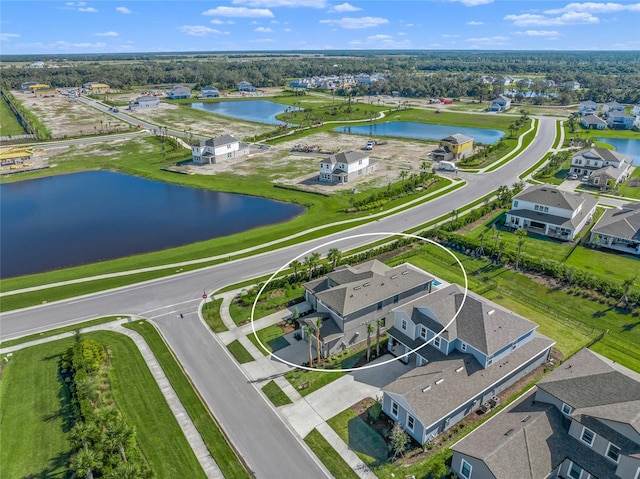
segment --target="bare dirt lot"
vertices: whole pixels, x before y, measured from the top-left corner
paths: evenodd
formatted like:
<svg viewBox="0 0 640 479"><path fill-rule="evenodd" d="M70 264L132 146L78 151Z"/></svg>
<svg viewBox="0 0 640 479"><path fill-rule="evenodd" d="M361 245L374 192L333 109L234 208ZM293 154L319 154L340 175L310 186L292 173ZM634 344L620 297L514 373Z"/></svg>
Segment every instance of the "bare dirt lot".
<svg viewBox="0 0 640 479"><path fill-rule="evenodd" d="M50 129L54 138L73 137L120 131L124 132L130 129L129 125L112 116L94 109L74 98L58 95L46 98L42 97L36 97L31 93L23 93L19 91L12 91L13 95L46 126Z"/></svg>

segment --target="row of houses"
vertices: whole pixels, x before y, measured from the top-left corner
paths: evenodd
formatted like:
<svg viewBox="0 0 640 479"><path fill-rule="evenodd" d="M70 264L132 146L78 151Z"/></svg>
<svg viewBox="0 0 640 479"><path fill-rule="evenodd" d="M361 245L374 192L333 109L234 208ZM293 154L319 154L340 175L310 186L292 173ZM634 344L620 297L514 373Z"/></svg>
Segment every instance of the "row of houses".
<svg viewBox="0 0 640 479"><path fill-rule="evenodd" d="M301 78L290 82L289 85L291 88L306 89L322 89L331 90L339 88L347 88L352 87L358 84L371 84L380 81L385 81L386 77L382 74L376 73L371 74L367 73L361 73L354 75L335 75L317 76L305 78Z"/></svg>
<svg viewBox="0 0 640 479"><path fill-rule="evenodd" d="M626 106L615 101L605 103L601 105L592 101L586 101L580 103L578 111L582 117L580 122L583 127L589 129L604 130L607 126L612 129L619 130L627 130L633 128L640 128L640 105L633 106L630 114L625 112Z"/></svg>

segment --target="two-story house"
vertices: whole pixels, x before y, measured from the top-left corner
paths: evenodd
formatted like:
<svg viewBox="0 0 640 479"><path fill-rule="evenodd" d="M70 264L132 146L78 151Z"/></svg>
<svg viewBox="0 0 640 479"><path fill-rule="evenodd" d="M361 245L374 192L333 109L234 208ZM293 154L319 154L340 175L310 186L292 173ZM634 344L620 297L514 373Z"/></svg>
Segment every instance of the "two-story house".
<svg viewBox="0 0 640 479"><path fill-rule="evenodd" d="M625 109L625 105L621 104L616 101L612 101L604 104L603 103L602 112L604 116L608 116L612 113L617 111L618 112L624 112Z"/></svg>
<svg viewBox="0 0 640 479"><path fill-rule="evenodd" d="M206 86L202 88L202 89L200 97L203 98L217 98L221 95L220 94L218 89L212 86Z"/></svg>
<svg viewBox="0 0 640 479"><path fill-rule="evenodd" d="M611 111L607 117L607 123L610 128L616 130L626 130L630 129L634 125L635 117L630 115L623 111Z"/></svg>
<svg viewBox="0 0 640 479"><path fill-rule="evenodd" d="M353 181L359 177L368 174L373 171L374 165L371 163L368 155L364 153L355 151L348 151L339 153L334 155L330 155L326 158L321 160L319 164L319 181L327 183L347 183Z"/></svg>
<svg viewBox="0 0 640 479"><path fill-rule="evenodd" d="M160 102L158 98L154 96L143 95L137 98L127 107L131 110L141 108L152 108L160 106Z"/></svg>
<svg viewBox="0 0 640 479"><path fill-rule="evenodd" d="M630 203L624 205L621 209L615 208L607 209L592 229L590 236L590 243L597 247L602 247L640 256L640 203Z"/></svg>
<svg viewBox="0 0 640 479"><path fill-rule="evenodd" d="M255 86L253 86L251 82L245 81L240 81L236 86L237 90L240 92L255 92L256 90Z"/></svg>
<svg viewBox="0 0 640 479"><path fill-rule="evenodd" d="M191 97L191 89L182 85L174 85L172 89L166 93L168 99L185 99Z"/></svg>
<svg viewBox="0 0 640 479"><path fill-rule="evenodd" d="M583 349L562 364L538 383L537 387L453 446L452 469L461 479L559 478L564 479L638 479L640 475L640 375L587 349Z"/></svg>
<svg viewBox="0 0 640 479"><path fill-rule="evenodd" d="M594 186L605 186L611 178L616 185L627 178L631 163L626 156L611 150L603 148L591 148L579 152L572 156L570 172L583 177L586 182Z"/></svg>
<svg viewBox="0 0 640 479"><path fill-rule="evenodd" d="M369 322L375 326L379 319L384 319L386 325L386 317L392 309L399 305L423 295L431 290L433 277L420 269L408 264L402 264L392 268L376 260L353 266L345 265L324 276L304 284L306 301L310 304L313 312L300 319L300 323L308 325L315 332L317 320L323 321L320 329L321 349L320 354L326 356L334 354L365 340L367 331L365 323Z"/></svg>
<svg viewBox="0 0 640 479"><path fill-rule="evenodd" d="M503 95L501 95L495 99L491 100L491 104L489 107L489 111L494 112L501 112L506 111L510 108L511 104L511 99Z"/></svg>
<svg viewBox="0 0 640 479"><path fill-rule="evenodd" d="M592 115L596 115L599 109L599 104L590 100L584 101L579 104L579 110L580 115L585 116Z"/></svg>
<svg viewBox="0 0 640 479"><path fill-rule="evenodd" d="M537 324L469 291L465 299L463 288L453 284L436 288L433 292L393 310L394 325L388 330L390 351L399 356L409 354L402 359L416 366L383 388L382 410L401 425L420 444L427 443L473 412L480 410L485 412L499 404L498 394L547 360L554 341L536 332Z"/></svg>
<svg viewBox="0 0 640 479"><path fill-rule="evenodd" d="M531 232L540 234L567 241L573 240L576 235L592 218L596 208L597 200L589 194L578 194L560 190L554 187L542 184L528 187L513 198L511 210L506 214L505 225L514 228L524 228Z"/></svg>
<svg viewBox="0 0 640 479"><path fill-rule="evenodd" d="M228 159L236 158L248 155L250 150L249 145L240 142L234 137L230 135L223 135L218 137L205 140L198 143L192 146L192 161L197 164L215 164Z"/></svg>
<svg viewBox="0 0 640 479"><path fill-rule="evenodd" d="M440 140L438 148L432 151L431 155L434 161L444 161L457 160L465 158L473 153L473 139L461 134L454 134Z"/></svg>

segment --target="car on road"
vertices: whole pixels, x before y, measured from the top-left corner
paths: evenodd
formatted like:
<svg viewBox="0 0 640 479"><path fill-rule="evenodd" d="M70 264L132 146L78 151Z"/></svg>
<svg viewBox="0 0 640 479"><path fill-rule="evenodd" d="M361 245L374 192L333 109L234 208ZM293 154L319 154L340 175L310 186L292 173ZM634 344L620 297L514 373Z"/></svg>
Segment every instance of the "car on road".
<svg viewBox="0 0 640 479"><path fill-rule="evenodd" d="M578 179L578 175L574 173L572 174L567 175L566 179L569 180L576 180Z"/></svg>

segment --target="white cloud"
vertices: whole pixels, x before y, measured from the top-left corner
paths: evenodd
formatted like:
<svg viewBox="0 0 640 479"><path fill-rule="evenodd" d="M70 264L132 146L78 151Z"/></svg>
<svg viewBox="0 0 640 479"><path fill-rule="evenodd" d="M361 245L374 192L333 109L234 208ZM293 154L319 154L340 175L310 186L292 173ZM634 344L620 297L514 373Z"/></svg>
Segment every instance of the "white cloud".
<svg viewBox="0 0 640 479"><path fill-rule="evenodd" d="M59 41L51 43L44 43L40 42L18 45L22 48L49 50L67 51L72 50L82 50L86 51L92 49L101 49L107 46L107 44L103 42L89 43L91 42L79 42Z"/></svg>
<svg viewBox="0 0 640 479"><path fill-rule="evenodd" d="M19 34L9 33L0 33L0 41L6 41L10 40L14 38L19 38L20 36Z"/></svg>
<svg viewBox="0 0 640 479"><path fill-rule="evenodd" d="M361 29L374 27L390 23L387 19L379 17L371 17L367 16L367 17L354 18L350 17L345 17L339 20L321 20L320 23L334 24L346 29Z"/></svg>
<svg viewBox="0 0 640 479"><path fill-rule="evenodd" d="M216 25L234 24L235 22L231 20L212 19L210 23Z"/></svg>
<svg viewBox="0 0 640 479"><path fill-rule="evenodd" d="M363 10L360 8L352 5L348 3L345 3L341 4L332 6L329 10L330 13L342 13L353 12Z"/></svg>
<svg viewBox="0 0 640 479"><path fill-rule="evenodd" d="M456 34L443 34L442 37L445 38L457 38L461 36L457 34Z"/></svg>
<svg viewBox="0 0 640 479"><path fill-rule="evenodd" d="M449 0L449 1L462 3L463 5L468 6L476 6L481 5L488 4L493 2L493 0Z"/></svg>
<svg viewBox="0 0 640 479"><path fill-rule="evenodd" d="M92 7L79 7L78 10L80 12L97 13L98 11L98 10Z"/></svg>
<svg viewBox="0 0 640 479"><path fill-rule="evenodd" d="M292 29L288 28L284 28L284 29L283 31L288 33L292 32Z"/></svg>
<svg viewBox="0 0 640 479"><path fill-rule="evenodd" d="M396 40L393 36L385 34L377 34L366 37L364 44L369 47L390 48L407 48L412 46L410 40L406 39L400 40Z"/></svg>
<svg viewBox="0 0 640 479"><path fill-rule="evenodd" d="M106 32L101 32L95 33L96 36L107 37L118 37L119 35L117 32L113 31L108 31Z"/></svg>
<svg viewBox="0 0 640 479"><path fill-rule="evenodd" d="M271 33L274 31L270 28L266 27L258 27L254 29L255 32L262 33Z"/></svg>
<svg viewBox="0 0 640 479"><path fill-rule="evenodd" d="M194 25L185 25L178 27L178 30L188 35L193 36L205 36L211 34L219 34L223 33L218 30L206 26Z"/></svg>
<svg viewBox="0 0 640 479"><path fill-rule="evenodd" d="M640 11L640 3L630 4L625 4L609 2L604 3L594 2L574 3L576 2L567 4L564 8L547 10L543 13L550 15L554 15L567 12L578 12L601 13L613 13L626 10L631 11Z"/></svg>
<svg viewBox="0 0 640 479"><path fill-rule="evenodd" d="M546 17L542 15L534 14L508 15L504 17L504 20L512 21L515 26L560 26L582 24L594 24L599 22L599 18L585 12L567 12L560 16L556 17Z"/></svg>
<svg viewBox="0 0 640 479"><path fill-rule="evenodd" d="M508 37L500 36L492 36L490 37L483 37L469 38L465 41L477 44L481 44L488 45L486 44L499 45L504 45L508 39Z"/></svg>
<svg viewBox="0 0 640 479"><path fill-rule="evenodd" d="M526 30L528 31L524 31L514 32L518 35L528 36L533 37L557 37L561 35L558 31L535 30Z"/></svg>
<svg viewBox="0 0 640 479"><path fill-rule="evenodd" d="M321 8L325 8L327 4L326 0L233 0L232 3L238 5L247 5L251 7L264 7L268 8L289 7L298 7Z"/></svg>
<svg viewBox="0 0 640 479"><path fill-rule="evenodd" d="M132 13L130 9L126 7L122 6L118 7L116 7L116 11L122 14L130 14Z"/></svg>
<svg viewBox="0 0 640 479"><path fill-rule="evenodd" d="M204 11L202 14L208 16L238 17L249 18L273 18L274 16L270 10L266 9L252 9L244 7L232 7L220 6L215 8Z"/></svg>
<svg viewBox="0 0 640 479"><path fill-rule="evenodd" d="M263 39L259 39L249 40L249 43L274 43L275 41L274 39L268 38L261 38Z"/></svg>
<svg viewBox="0 0 640 479"><path fill-rule="evenodd" d="M484 22L480 21L470 21L466 23L467 25L474 26L484 25Z"/></svg>

